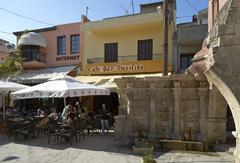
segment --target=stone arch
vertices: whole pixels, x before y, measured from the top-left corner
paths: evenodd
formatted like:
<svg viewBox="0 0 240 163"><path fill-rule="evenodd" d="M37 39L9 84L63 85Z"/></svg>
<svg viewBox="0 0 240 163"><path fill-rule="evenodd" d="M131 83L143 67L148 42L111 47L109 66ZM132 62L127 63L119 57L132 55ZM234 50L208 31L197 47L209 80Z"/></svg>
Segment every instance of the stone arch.
<svg viewBox="0 0 240 163"><path fill-rule="evenodd" d="M227 102L230 108L234 119L236 130L238 133L240 130L240 111L239 99L235 96L234 91L232 91L230 87L221 79L222 78L216 75L213 71L209 70L210 71L205 72L205 74L207 78L210 83L215 85L221 93Z"/></svg>
<svg viewBox="0 0 240 163"><path fill-rule="evenodd" d="M189 68L190 72L195 74L204 72L210 84L214 84L219 90L223 96L226 100L231 110L234 119L236 130L234 134L236 138L236 149L234 153L236 158L236 162L239 163L240 161L240 84L240 46L240 18L239 20L240 12L240 0L228 0L222 9L217 17L213 28L210 32L208 37L203 44L203 50L196 55L193 60L193 65Z"/></svg>

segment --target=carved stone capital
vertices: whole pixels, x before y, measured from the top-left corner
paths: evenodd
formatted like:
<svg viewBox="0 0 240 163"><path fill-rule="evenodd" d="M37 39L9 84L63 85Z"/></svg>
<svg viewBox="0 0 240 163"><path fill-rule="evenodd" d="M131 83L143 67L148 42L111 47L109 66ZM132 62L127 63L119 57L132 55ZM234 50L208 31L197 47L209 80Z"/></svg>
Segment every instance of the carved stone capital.
<svg viewBox="0 0 240 163"><path fill-rule="evenodd" d="M175 81L173 82L174 88L180 88L181 86L181 85L180 81Z"/></svg>

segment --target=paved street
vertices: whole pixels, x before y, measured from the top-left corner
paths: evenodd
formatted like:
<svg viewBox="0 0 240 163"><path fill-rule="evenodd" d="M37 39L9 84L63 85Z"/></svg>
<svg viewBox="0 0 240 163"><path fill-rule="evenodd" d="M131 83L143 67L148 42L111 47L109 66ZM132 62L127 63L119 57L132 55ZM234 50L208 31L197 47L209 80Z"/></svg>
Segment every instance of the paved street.
<svg viewBox="0 0 240 163"><path fill-rule="evenodd" d="M126 147L117 145L114 141L113 136L103 136L99 135L97 136L89 136L78 144L74 143L74 144L71 148L69 144L56 145L53 141L48 146L46 137L41 137L36 139L19 141L20 142L9 142L6 137L0 137L0 162L13 163L17 162L18 163L71 163L78 162L85 163L140 163L140 156L134 154L131 149ZM186 152L172 151L170 152L155 152L155 157L158 163L194 163L192 162L201 163L227 163L234 162L233 156L227 153L205 153L207 154L192 152Z"/></svg>

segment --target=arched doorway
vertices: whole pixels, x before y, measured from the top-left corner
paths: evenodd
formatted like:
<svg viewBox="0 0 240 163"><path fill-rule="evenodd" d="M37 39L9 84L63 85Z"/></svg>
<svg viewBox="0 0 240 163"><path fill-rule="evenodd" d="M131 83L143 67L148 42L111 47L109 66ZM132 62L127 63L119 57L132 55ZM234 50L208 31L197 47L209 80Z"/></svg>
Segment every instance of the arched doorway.
<svg viewBox="0 0 240 163"><path fill-rule="evenodd" d="M229 106L227 108L226 123L226 144L234 145L236 144L236 140L234 136L233 137L232 132L236 131L235 125L232 113Z"/></svg>

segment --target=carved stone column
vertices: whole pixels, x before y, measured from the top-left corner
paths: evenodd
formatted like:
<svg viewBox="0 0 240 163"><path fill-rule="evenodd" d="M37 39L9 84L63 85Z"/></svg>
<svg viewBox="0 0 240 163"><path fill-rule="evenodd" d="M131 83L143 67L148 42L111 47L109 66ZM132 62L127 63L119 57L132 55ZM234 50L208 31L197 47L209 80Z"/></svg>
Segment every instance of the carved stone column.
<svg viewBox="0 0 240 163"><path fill-rule="evenodd" d="M180 82L178 81L174 81L173 96L174 94L174 119L173 117L174 123L174 137L175 139L179 139L180 141L181 137L180 128L181 124L179 123L181 123L180 118L180 99L181 93Z"/></svg>
<svg viewBox="0 0 240 163"><path fill-rule="evenodd" d="M155 90L151 88L149 92L150 98L150 103L149 118L149 133L148 137L151 139L153 139L157 137L156 132L156 122L157 124L156 119L156 95Z"/></svg>
<svg viewBox="0 0 240 163"><path fill-rule="evenodd" d="M116 79L114 80L117 85L117 90L119 102L120 106L119 104L119 109L118 114L121 115L127 115L127 97L125 89L126 89L127 84L125 80L123 79Z"/></svg>
<svg viewBox="0 0 240 163"><path fill-rule="evenodd" d="M199 104L199 129L200 131L199 140L205 141L207 139L207 135L205 134L207 134L206 130L207 130L206 118L207 110L209 107L209 92L208 88L198 88L198 93L200 101Z"/></svg>

